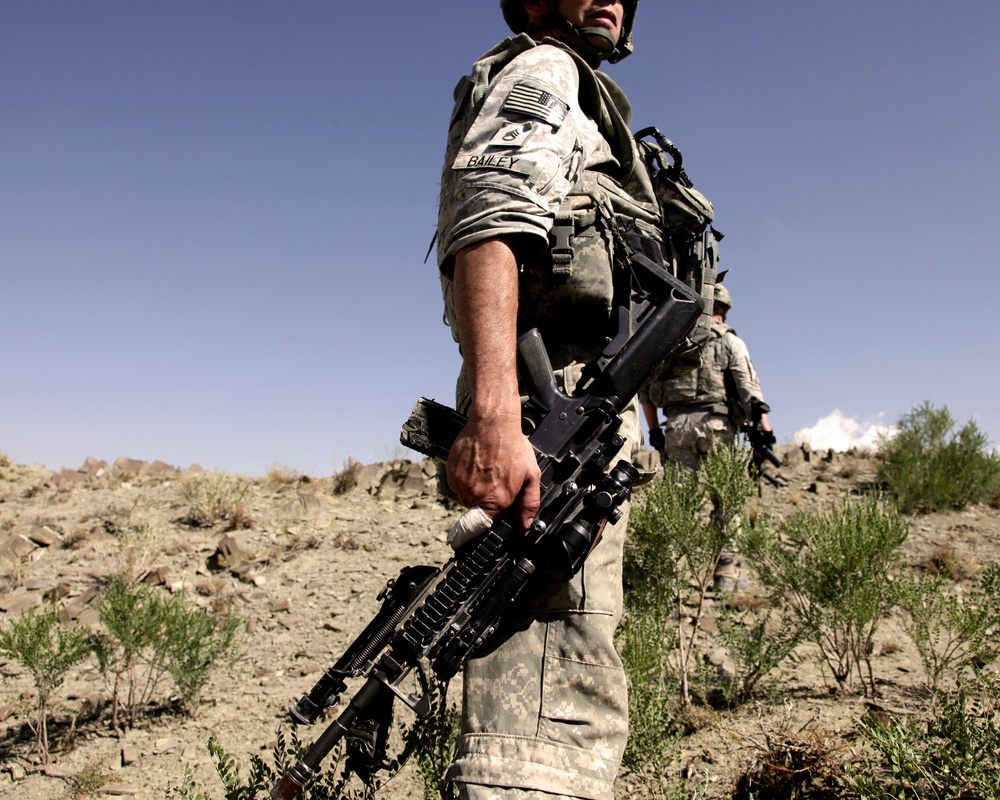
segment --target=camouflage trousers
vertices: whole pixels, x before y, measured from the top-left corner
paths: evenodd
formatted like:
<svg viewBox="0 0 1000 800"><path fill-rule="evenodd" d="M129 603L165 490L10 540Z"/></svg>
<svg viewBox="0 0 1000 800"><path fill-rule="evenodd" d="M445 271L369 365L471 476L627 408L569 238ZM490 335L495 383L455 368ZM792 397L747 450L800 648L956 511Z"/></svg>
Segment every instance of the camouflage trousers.
<svg viewBox="0 0 1000 800"><path fill-rule="evenodd" d="M731 446L736 440L736 429L727 415L709 411L695 411L686 413L675 413L669 416L664 430L665 448L664 454L667 461L674 462L692 470L697 470L700 459L709 452L715 440Z"/></svg>
<svg viewBox="0 0 1000 800"><path fill-rule="evenodd" d="M622 557L628 513L616 525L607 525L600 541L573 580L550 586L543 595L527 599L526 627L513 633L498 649L469 661L464 670L463 719L456 755L447 777L458 784L458 797L473 800L538 800L553 795L602 800L612 800L614 782L627 739L628 707L626 677L614 645L614 634L622 612ZM634 456L640 434L635 403L623 414L628 441L620 457Z"/></svg>

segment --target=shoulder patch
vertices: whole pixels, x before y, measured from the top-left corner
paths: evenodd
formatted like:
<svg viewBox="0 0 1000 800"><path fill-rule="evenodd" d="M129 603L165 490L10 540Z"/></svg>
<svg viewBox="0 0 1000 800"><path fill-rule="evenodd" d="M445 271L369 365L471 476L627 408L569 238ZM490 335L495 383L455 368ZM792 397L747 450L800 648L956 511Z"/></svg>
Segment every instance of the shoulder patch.
<svg viewBox="0 0 1000 800"><path fill-rule="evenodd" d="M511 90L504 101L503 109L538 118L558 129L566 117L569 111L569 105L559 98L544 89L526 82L518 82Z"/></svg>

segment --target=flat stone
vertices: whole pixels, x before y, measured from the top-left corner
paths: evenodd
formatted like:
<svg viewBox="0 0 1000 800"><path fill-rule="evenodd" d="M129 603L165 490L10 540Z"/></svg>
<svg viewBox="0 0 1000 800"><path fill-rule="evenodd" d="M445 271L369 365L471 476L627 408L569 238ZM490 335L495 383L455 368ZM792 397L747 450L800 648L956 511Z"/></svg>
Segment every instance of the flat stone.
<svg viewBox="0 0 1000 800"><path fill-rule="evenodd" d="M115 796L131 796L136 794L136 790L129 786L117 783L110 783L101 787L98 791L103 794Z"/></svg>
<svg viewBox="0 0 1000 800"><path fill-rule="evenodd" d="M183 742L177 739L165 738L160 738L154 744L154 752L160 754L168 753L183 748Z"/></svg>
<svg viewBox="0 0 1000 800"><path fill-rule="evenodd" d="M177 472L175 467L160 460L155 460L146 467L146 472L151 475L160 476Z"/></svg>
<svg viewBox="0 0 1000 800"><path fill-rule="evenodd" d="M124 745L121 749L121 766L128 766L138 762L141 754L139 748L135 745Z"/></svg>
<svg viewBox="0 0 1000 800"><path fill-rule="evenodd" d="M11 534L0 543L0 554L4 554L15 559L22 560L29 558L37 547L30 539L21 534Z"/></svg>
<svg viewBox="0 0 1000 800"><path fill-rule="evenodd" d="M143 577L141 582L145 584L154 586L167 584L171 573L168 567L162 566L149 570Z"/></svg>
<svg viewBox="0 0 1000 800"><path fill-rule="evenodd" d="M87 457L83 465L78 469L78 473L91 477L101 477L108 472L110 468L107 462L103 460L96 459L92 457Z"/></svg>
<svg viewBox="0 0 1000 800"><path fill-rule="evenodd" d="M26 611L39 599L37 595L27 594L23 594L4 598L0 598L0 611L4 611L12 616L20 615Z"/></svg>
<svg viewBox="0 0 1000 800"><path fill-rule="evenodd" d="M146 462L141 460L121 457L114 462L114 471L117 477L128 476L134 476L139 474L146 466Z"/></svg>
<svg viewBox="0 0 1000 800"><path fill-rule="evenodd" d="M48 526L34 526L28 531L27 538L31 541L36 544L43 547L48 547L62 543L63 538L59 533Z"/></svg>
<svg viewBox="0 0 1000 800"><path fill-rule="evenodd" d="M53 602L68 597L72 592L72 588L70 584L66 582L61 582L46 589L43 593L43 599Z"/></svg>

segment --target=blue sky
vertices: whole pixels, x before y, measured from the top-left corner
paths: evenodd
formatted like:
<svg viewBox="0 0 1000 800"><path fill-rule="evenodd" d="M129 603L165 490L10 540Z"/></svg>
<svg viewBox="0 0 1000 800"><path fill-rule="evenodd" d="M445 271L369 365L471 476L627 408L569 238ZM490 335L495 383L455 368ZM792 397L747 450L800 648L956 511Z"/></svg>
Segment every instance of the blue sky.
<svg viewBox="0 0 1000 800"><path fill-rule="evenodd" d="M0 450L20 463L76 467L88 456L110 460L122 456L259 475L276 465L324 476L352 457L367 463L394 455L400 425L420 394L450 402L459 359L442 317L436 267L422 262L432 236L451 89L473 60L506 34L496 2L345 3L341 2L6 0L0 7L0 264L3 329L0 341ZM993 0L845 0L835 3L646 0L640 4L635 56L608 69L633 99L635 129L655 124L682 149L690 177L715 204L735 328L746 341L759 371L780 442L837 410L859 426L890 423L924 399L948 407L959 422L974 418L995 443L1000 437L998 334L990 319L1000 294L1000 274L991 238L1000 210L1000 157L997 150L1000 5Z"/></svg>

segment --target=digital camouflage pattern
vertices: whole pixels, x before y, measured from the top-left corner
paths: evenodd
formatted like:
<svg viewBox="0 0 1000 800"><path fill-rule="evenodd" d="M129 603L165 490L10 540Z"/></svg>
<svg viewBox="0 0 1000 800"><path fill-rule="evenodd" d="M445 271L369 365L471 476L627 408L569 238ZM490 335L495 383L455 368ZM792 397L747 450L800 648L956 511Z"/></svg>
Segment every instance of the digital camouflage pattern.
<svg viewBox="0 0 1000 800"><path fill-rule="evenodd" d="M541 329L560 389L572 394L586 364L598 355L611 321L615 267L621 260L611 221L620 213L634 219L645 235L660 238L658 205L628 129L630 109L618 86L557 44L537 43L524 35L508 39L481 59L457 87L442 178L438 233L438 256L447 315L457 342L462 339L450 296L454 254L473 244L500 236L515 243L521 269L519 327ZM565 796L609 800L627 737L627 686L612 639L622 611L621 560L628 513L617 524L607 526L600 542L571 582L554 582L543 595L525 598L520 630L506 631L502 646L469 661L464 670L463 730L448 778L458 784L461 798ZM623 414L628 441L621 457L636 456L640 434L635 404ZM459 379L457 407L464 411L470 399L463 375Z"/></svg>
<svg viewBox="0 0 1000 800"><path fill-rule="evenodd" d="M662 239L657 202L649 176L639 160L627 126L632 111L620 89L607 76L589 69L571 51L521 36L506 40L480 60L458 86L442 177L438 230L438 255L448 319L457 342L462 335L451 304L451 275L454 255L465 247L500 236L516 242L521 267L519 325L522 331L537 326L550 347L570 346L597 353L609 331L613 294L613 265L622 259L611 230L615 214L633 218L645 237ZM599 127L582 107L580 96L585 97L605 123ZM619 175L620 184L607 174Z"/></svg>
<svg viewBox="0 0 1000 800"><path fill-rule="evenodd" d="M732 445L740 427L751 415L751 399L764 403L758 376L745 343L730 326L713 319L711 326L711 335L702 352L701 365L691 374L648 384L640 394L640 399L663 409L667 419L664 431L666 458L695 470L700 457L708 453L713 441Z"/></svg>

